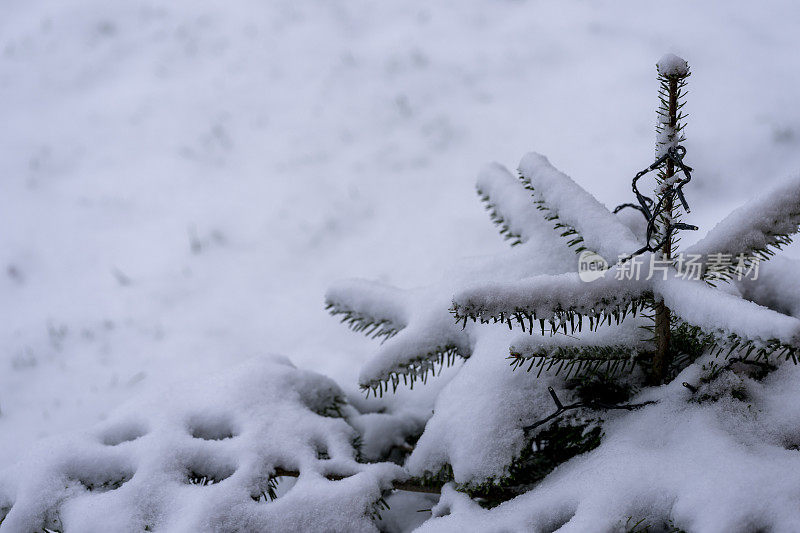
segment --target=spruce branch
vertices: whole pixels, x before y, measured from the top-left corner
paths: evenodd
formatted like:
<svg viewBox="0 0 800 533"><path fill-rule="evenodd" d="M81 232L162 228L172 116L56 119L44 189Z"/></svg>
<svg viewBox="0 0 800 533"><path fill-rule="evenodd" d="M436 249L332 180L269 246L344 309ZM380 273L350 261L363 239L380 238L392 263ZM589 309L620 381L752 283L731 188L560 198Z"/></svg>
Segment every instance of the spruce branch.
<svg viewBox="0 0 800 533"><path fill-rule="evenodd" d="M408 305L403 291L383 284L361 280L346 280L338 283L329 289L325 296L325 309L333 316L339 317L341 322L347 325L351 330L363 333L369 337L387 339L392 337L407 326Z"/></svg>
<svg viewBox="0 0 800 533"><path fill-rule="evenodd" d="M403 328L386 319L377 318L364 313L362 313L338 305L334 302L327 302L325 308L331 316L339 317L341 322L354 332L362 332L368 337L374 339L383 338L383 340L389 339L398 333Z"/></svg>
<svg viewBox="0 0 800 533"><path fill-rule="evenodd" d="M537 377L546 371L559 375L565 371L567 379L571 374L594 375L612 375L633 367L640 353L651 349L651 344L646 338L646 333L641 326L642 320L631 318L617 325L605 326L590 334L562 335L553 335L546 337L523 335L513 341L509 350L511 365L514 369L526 366L528 372L538 368Z"/></svg>
<svg viewBox="0 0 800 533"><path fill-rule="evenodd" d="M711 355L730 360L731 358L743 362L770 362L776 359L791 360L797 365L800 348L797 344L784 342L777 338L765 339L746 338L734 333L721 330L710 331L683 321L678 320L679 327L687 331L696 341L707 349Z"/></svg>
<svg viewBox="0 0 800 533"><path fill-rule="evenodd" d="M706 260L701 261L703 277L707 279L713 278L727 280L740 273L742 269L749 271L758 261L767 261L773 257L775 253L792 242L793 235L800 231L800 174L782 182L735 210L718 224L702 239L685 251L686 255L696 255ZM718 265L712 271L708 268L711 263L708 259L713 256L730 258L729 264Z"/></svg>
<svg viewBox="0 0 800 533"><path fill-rule="evenodd" d="M554 374L559 375L564 371L566 379L572 374L595 373L603 371L613 374L625 371L627 367L633 368L638 352L635 348L626 345L590 346L542 346L532 349L527 349L518 345L511 345L509 357L513 370L527 365L526 372L538 368L537 377L544 371L549 371L555 369Z"/></svg>
<svg viewBox="0 0 800 533"><path fill-rule="evenodd" d="M445 368L452 366L460 359L467 359L470 355L460 350L458 346L451 344L431 347L429 351L412 356L407 356L402 364L396 365L379 376L359 383L360 388L369 396L370 392L376 397L380 397L391 388L394 393L401 383L412 389L417 381L426 385L429 373L433 378Z"/></svg>
<svg viewBox="0 0 800 533"><path fill-rule="evenodd" d="M501 209L492 199L490 195L479 187L476 190L488 213L491 221L497 226L500 234L505 240L510 241L510 246L516 246L525 242L526 240L521 233L515 232L512 228L510 220L503 215Z"/></svg>
<svg viewBox="0 0 800 533"><path fill-rule="evenodd" d="M508 308L504 311L493 311L471 303L461 304L454 302L451 310L456 321L465 325L469 321L483 324L498 323L507 325L510 330L517 326L524 332L531 334L539 332L544 336L548 331L552 334L559 332L570 334L583 331L586 325L590 331L596 331L602 325L619 325L628 316L635 316L650 305L643 299L635 299L625 302L613 296L601 300L591 307L575 306L566 309L560 308L549 309L541 316L537 316L538 310L533 307L518 307Z"/></svg>
<svg viewBox="0 0 800 533"><path fill-rule="evenodd" d="M545 218L576 252L591 251L600 255L610 264L617 263L618 257L628 250L637 248L641 245L628 227L623 224L597 200L568 176L554 167L543 155L531 153L525 156L520 163L519 170L520 181L531 194L534 205L543 212Z"/></svg>
<svg viewBox="0 0 800 533"><path fill-rule="evenodd" d="M600 445L602 433L599 421L593 417L582 419L577 417L562 424L555 424L532 435L527 435L521 452L512 459L499 475L490 477L480 482L474 481L456 484L456 489L467 494L485 507L493 507L531 490L559 465L575 456L591 451Z"/></svg>
<svg viewBox="0 0 800 533"><path fill-rule="evenodd" d="M552 224L553 228L561 237L565 239L568 246L574 249L577 254L587 250L585 244L585 240L578 230L573 226L561 220L556 210L548 205L544 199L537 196L534 186L521 174L520 179L527 189L531 192L533 199L533 203L538 210L542 211L545 219Z"/></svg>
<svg viewBox="0 0 800 533"><path fill-rule="evenodd" d="M540 214L523 196L524 189L509 171L495 162L482 169L478 176L476 184L476 190L488 213L492 222L498 226L501 236L506 240L510 240L513 247L529 240L532 225L537 223L541 218Z"/></svg>
<svg viewBox="0 0 800 533"><path fill-rule="evenodd" d="M692 281L672 278L655 283L655 290L662 295L665 303L671 309L677 320L697 329L689 329L691 335L696 335L699 342L716 345L715 354L720 355L722 349L728 349L728 354L744 352L746 358L753 354L760 358L772 353L794 359L800 346L800 320L769 309L714 288L700 281Z"/></svg>
<svg viewBox="0 0 800 533"><path fill-rule="evenodd" d="M516 282L486 284L463 291L455 295L451 309L455 320L465 326L470 321L484 323L504 323L511 329L515 326L530 334L540 330L543 336L547 325L552 332L560 330L569 334L583 330L584 324L594 331L602 324L619 324L629 315L633 316L648 305L647 300L650 296L644 283L634 280L616 279L616 267L608 271L605 276L589 283L581 281L577 274L565 274L557 276L539 276Z"/></svg>

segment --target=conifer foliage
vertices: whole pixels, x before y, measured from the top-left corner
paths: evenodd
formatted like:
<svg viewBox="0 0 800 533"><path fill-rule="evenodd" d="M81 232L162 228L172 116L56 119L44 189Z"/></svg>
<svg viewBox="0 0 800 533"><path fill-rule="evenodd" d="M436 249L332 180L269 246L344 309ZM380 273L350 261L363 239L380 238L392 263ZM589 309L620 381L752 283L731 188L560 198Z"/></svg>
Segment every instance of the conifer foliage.
<svg viewBox="0 0 800 533"><path fill-rule="evenodd" d="M389 337L375 361L370 362L362 374L361 386L376 392L424 378L440 364L452 364L456 356L468 359L476 332L468 327L470 323L503 323L531 336L517 339L509 352L516 368L529 360L527 369L544 368L570 372L628 369L653 365L654 350L666 350L666 362L682 357L675 367L659 371L659 383L701 352L681 353L689 336L699 347L734 357L764 359L776 356L796 360L800 337L800 321L746 300L713 284L737 276L740 281L790 240L800 224L800 178L791 179L733 212L696 244L677 254L677 230L698 228L679 221L689 209L682 188L692 177L678 173L684 154L683 98L688 66L684 60L668 54L657 64L661 86L655 162L648 170L658 170L654 201L640 192L634 179L634 190L641 205L629 204L642 212L647 220L647 235L636 235L578 184L552 166L543 155L528 153L519 165L519 188L510 182L508 173L497 164L485 170L478 181L478 193L501 233L514 246L530 243L531 226L548 223L565 244L584 255L591 251L612 265L600 278L587 283L577 272L536 275L536 267L517 269L520 278L481 271L455 290L450 307L453 321L447 321L428 290L410 298L400 290L364 282L351 282L335 287L327 294L327 308L356 330L365 330L373 336ZM599 333L594 338L580 335L588 329ZM666 319L666 336L661 334L661 316ZM399 332L408 332L398 339L390 338ZM499 262L487 262L488 271Z"/></svg>
<svg viewBox="0 0 800 533"><path fill-rule="evenodd" d="M326 301L329 311L357 330L383 337L381 348L361 371L360 387L377 395L434 376L443 366L466 360L437 400L435 412L405 465L414 477L437 486L454 480L455 488L490 506L530 489L559 463L599 445L607 414L648 405L632 399L647 397L647 386L666 383L697 361L709 359L708 368L727 369L734 365L769 368L786 359L796 362L800 343L800 321L775 302L776 286L795 285L797 273L787 271L793 282L778 277L758 278L758 269L800 229L800 175L791 178L732 212L693 246L679 249L679 232L699 229L681 220L688 215L692 170L686 163L684 108L688 63L670 54L657 63L660 93L655 161L633 179L634 202L610 211L542 155L532 152L521 159L518 178L496 163L481 171L476 189L503 238L509 241L512 249L496 257L483 258L431 287L408 292L364 281L345 282L330 289ZM625 207L639 210L647 223L642 233L619 213ZM489 374L503 350L511 362L506 374ZM589 280L578 267L587 260L604 268ZM484 438L482 450L466 441ZM686 382L686 389L697 392L697 386ZM653 193L643 193L650 182Z"/></svg>

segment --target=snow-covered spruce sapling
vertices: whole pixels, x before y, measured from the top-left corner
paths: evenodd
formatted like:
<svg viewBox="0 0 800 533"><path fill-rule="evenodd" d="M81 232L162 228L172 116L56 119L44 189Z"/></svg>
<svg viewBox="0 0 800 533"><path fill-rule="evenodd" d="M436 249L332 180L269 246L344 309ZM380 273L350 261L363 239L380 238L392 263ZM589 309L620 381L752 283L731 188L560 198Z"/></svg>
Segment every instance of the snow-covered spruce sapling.
<svg viewBox="0 0 800 533"><path fill-rule="evenodd" d="M695 228L679 221L687 209L683 191L692 170L683 163L683 89L689 70L685 60L669 55L657 64L662 93L655 162L634 180L637 203L629 204L644 215L618 208L614 214L541 155L531 152L520 161L518 181L500 165L492 164L478 175L478 193L511 249L499 255L463 262L434 286L406 291L368 281L345 281L328 290L326 308L356 330L382 339L381 350L361 369L360 386L378 396L403 384L413 385L460 359L466 361L436 399L435 413L424 428L405 464L410 473L424 482L455 481L458 488L492 503L523 492L560 462L599 444L601 424L610 408L634 409L629 399L645 385L668 381L699 357L724 354L726 361L772 361L782 358L796 360L800 331L800 321L791 315L785 289L794 283L778 275L752 279L742 276L788 243L800 224L800 176L793 177L731 213L696 244L678 251L675 231ZM575 252L601 258L612 267L592 281L582 281ZM653 200L640 193L650 170L658 170ZM500 371L496 362L502 351L510 355L513 368L525 367L529 372ZM485 325L503 322L511 332Z"/></svg>
<svg viewBox="0 0 800 533"><path fill-rule="evenodd" d="M676 229L698 229L680 221L682 211L689 211L682 188L691 179L690 168L683 163L682 93L690 69L685 61L670 54L657 63L661 87L656 162L634 178L633 188L647 224L643 246L616 259L599 251L608 262L617 262L599 278L588 283L575 275L538 277L512 284L485 284L456 293L453 308L456 320L492 321L518 325L532 335L537 320L544 337L546 323L553 334L561 330L563 336L546 339L532 336L515 344L510 352L518 364L530 359L530 366L543 365L569 371L597 371L601 366L614 371L637 363L649 368L650 383L657 384L672 376L705 349L744 359L765 359L775 355L795 360L800 340L800 321L764 308L713 286L714 281L742 278L761 260L767 259L796 233L800 219L800 190L797 179L732 214L697 244L676 255ZM553 184L568 178L553 170L542 156L528 155L520 164L521 177L536 199L557 218L580 207L571 198L558 195ZM629 313L634 314L641 310L653 323L646 328L652 335L634 334L628 338L615 334L588 343L569 337L588 323L591 330L602 324L624 324ZM639 193L639 181L646 171L659 169L654 201ZM603 234L602 240L616 236ZM573 227L568 234L580 233Z"/></svg>
<svg viewBox="0 0 800 533"><path fill-rule="evenodd" d="M680 100L686 95L681 93L685 85L689 72L688 64L673 56L669 61L658 65L661 105L658 111L658 135L656 155L657 160L665 158L665 166L659 168L658 179L660 189L657 199L662 206L661 213L650 213L651 217L660 217L654 222L659 224L659 234L663 234L663 243L660 250L664 259L668 260L672 258L672 229L679 213L675 204L675 195L686 182L674 183L676 171L675 163L681 161L675 158L679 145L684 139L681 133L684 126L681 121L684 115L678 115L685 102ZM670 339L670 310L662 300L655 303L654 318L654 332L656 345L651 372L651 381L656 385L663 380L671 358ZM647 215L646 200L642 206L643 214Z"/></svg>

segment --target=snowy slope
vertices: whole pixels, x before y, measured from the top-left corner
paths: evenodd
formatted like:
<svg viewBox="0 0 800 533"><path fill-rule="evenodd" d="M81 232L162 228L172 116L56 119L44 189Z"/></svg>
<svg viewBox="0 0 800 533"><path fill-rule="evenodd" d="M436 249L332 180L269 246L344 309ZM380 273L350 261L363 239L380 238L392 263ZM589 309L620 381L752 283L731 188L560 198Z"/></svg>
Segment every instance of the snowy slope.
<svg viewBox="0 0 800 533"><path fill-rule="evenodd" d="M487 161L517 162L520 154L536 149L608 205L630 200L629 177L652 160L656 101L655 62L666 50L682 54L691 64L687 161L696 171L687 192L693 209L690 222L706 228L767 183L800 167L800 110L795 103L800 80L796 7L790 2L548 2L497 1L376 3L363 1L132 2L3 0L0 4L0 314L0 468L11 463L38 438L68 429L89 427L124 400L143 390L212 374L255 355L280 351L300 366L331 375L346 388L354 388L358 369L374 346L339 327L321 308L325 288L341 277L365 277L408 287L431 281L459 257L503 249L473 192L474 177Z"/></svg>

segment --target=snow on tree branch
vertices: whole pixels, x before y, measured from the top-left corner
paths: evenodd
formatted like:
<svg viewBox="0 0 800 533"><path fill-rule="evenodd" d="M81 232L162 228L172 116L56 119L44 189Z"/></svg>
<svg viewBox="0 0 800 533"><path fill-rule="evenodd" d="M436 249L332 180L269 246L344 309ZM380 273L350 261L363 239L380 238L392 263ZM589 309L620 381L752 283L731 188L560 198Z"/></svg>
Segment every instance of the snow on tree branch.
<svg viewBox="0 0 800 533"><path fill-rule="evenodd" d="M529 194L509 172L494 164L481 174L479 183L497 197L505 209L511 208L516 214L511 217L531 225L525 232L527 241L497 255L471 258L462 261L444 276L439 284L419 289L403 290L376 283L361 281L348 281L337 283L325 295L329 312L338 315L356 331L364 331L373 337L384 336L383 344L361 370L359 384L364 389L380 395L390 387L394 390L401 384L412 387L418 380L426 380L429 372L435 375L438 369L470 356L473 343L470 333L471 329L455 322L450 311L453 292L481 280L515 280L539 273L559 273L575 269L575 257L535 207L531 207ZM518 202L511 202L511 193L516 190Z"/></svg>
<svg viewBox="0 0 800 533"><path fill-rule="evenodd" d="M640 248L642 244L633 234L628 227L623 224L604 206L569 177L552 166L545 156L532 152L523 157L519 166L520 178L527 188L532 191L533 197L537 201L563 224L574 229L581 240L581 247L596 252L613 265L618 258ZM565 236L569 239L572 235Z"/></svg>
<svg viewBox="0 0 800 533"><path fill-rule="evenodd" d="M491 331L481 337L471 358L464 363L457 374L443 389L437 397L434 412L407 463L407 467L411 475L423 478L448 466L452 469L453 478L460 484L480 485L491 478L499 479L507 473L508 465L522 452L527 441L523 426L547 415L553 406L545 385L552 385L563 392L563 381L546 373L538 379L533 373L511 372L506 362L497 352L497 346L508 345L511 332L501 330ZM486 446L486 442L491 442L493 446Z"/></svg>
<svg viewBox="0 0 800 533"><path fill-rule="evenodd" d="M527 372L537 368L537 375L552 370L555 374L567 377L572 373L606 371L613 373L633 366L638 353L646 348L650 343L646 340L649 335L643 330L644 321L629 320L617 325L602 326L595 332L576 332L572 335L557 334L547 337L525 335L515 338L510 347L510 353L514 367L526 367Z"/></svg>
<svg viewBox="0 0 800 533"><path fill-rule="evenodd" d="M689 75L689 67L686 60L669 52L660 58L656 65L658 74L665 77L685 77Z"/></svg>
<svg viewBox="0 0 800 533"><path fill-rule="evenodd" d="M777 310L785 314L800 318L800 261L783 257L775 257L768 262L760 266L757 279L746 278L736 283L744 298L766 307Z"/></svg>
<svg viewBox="0 0 800 533"><path fill-rule="evenodd" d="M800 367L784 364L768 382L728 375L748 394L746 403L727 396L716 402L697 403L678 380L662 388L659 402L617 417L603 428L605 434L599 447L564 464L527 493L501 505L488 509L457 489L455 482L444 486L439 504L433 509L434 517L417 531L424 533L459 533L465 531L555 531L571 533L590 531L632 531L631 526L639 522L642 531L740 531L753 527L770 531L794 531L800 523L800 508L795 504L799 483L794 473L800 468L800 457L797 453L797 427L800 411L796 398ZM699 368L694 366L682 379L698 379Z"/></svg>
<svg viewBox="0 0 800 533"><path fill-rule="evenodd" d="M714 254L724 254L734 258L739 256L756 257L765 260L773 255L773 250L778 250L791 241L791 236L800 230L800 174L783 181L771 190L751 200L741 207L735 210L708 232L704 238L686 249L686 255L699 255L706 258Z"/></svg>
<svg viewBox="0 0 800 533"><path fill-rule="evenodd" d="M714 288L700 281L681 280L673 277L666 280L655 280L654 290L680 319L707 332L729 341L725 344L742 344L743 348L759 350L759 355L765 355L761 352L777 350L793 355L800 346L800 320L777 312Z"/></svg>
<svg viewBox="0 0 800 533"><path fill-rule="evenodd" d="M378 351L361 370L359 385L364 389L382 395L389 385L395 390L400 383L412 386L418 380L426 380L429 372L435 375L437 367L453 365L457 357L466 358L470 355L470 342L467 333L457 326L446 311L450 297L444 296L440 307L427 300L434 294L424 290L406 291L381 284L359 280L338 282L326 294L326 307L333 316L342 315L342 322L346 323L355 331L363 331L373 338L384 337L384 342Z"/></svg>
<svg viewBox="0 0 800 533"><path fill-rule="evenodd" d="M403 291L387 285L365 280L345 280L337 283L328 290L325 296L326 308L332 316L341 316L341 321L357 332L363 332L368 336L375 338L382 337L388 338L394 335L406 326L408 322L408 313Z"/></svg>
<svg viewBox="0 0 800 533"><path fill-rule="evenodd" d="M362 368L359 378L359 385L364 389L382 394L390 382L394 391L401 382L412 387L417 380L425 381L429 371L435 376L437 367L450 366L455 363L457 357L468 358L471 353L471 342L467 331L456 325L448 314L440 309L433 308L430 312L416 316L411 325L383 345L377 352Z"/></svg>
<svg viewBox="0 0 800 533"><path fill-rule="evenodd" d="M566 333L568 325L570 332L581 330L585 319L591 330L604 322L619 322L629 313L636 313L643 303L648 287L644 280L632 280L616 279L617 266L607 271L605 276L590 283L582 281L577 273L568 273L552 276L544 275L513 282L485 283L455 294L453 301L453 311L456 319L465 324L469 320L484 322L503 322L511 327L515 324L531 334L535 330L544 332L546 322L553 331L561 327ZM538 320L538 328L533 322Z"/></svg>
<svg viewBox="0 0 800 533"><path fill-rule="evenodd" d="M552 223L546 220L542 210L530 198L521 182L512 175L506 168L499 164L494 163L484 168L479 174L476 185L477 192L490 214L491 220L499 226L500 232L506 240L510 240L512 245L517 245L533 240L548 240L552 234ZM565 227L560 229L563 237L569 237L571 243L577 244L580 237L574 230Z"/></svg>

